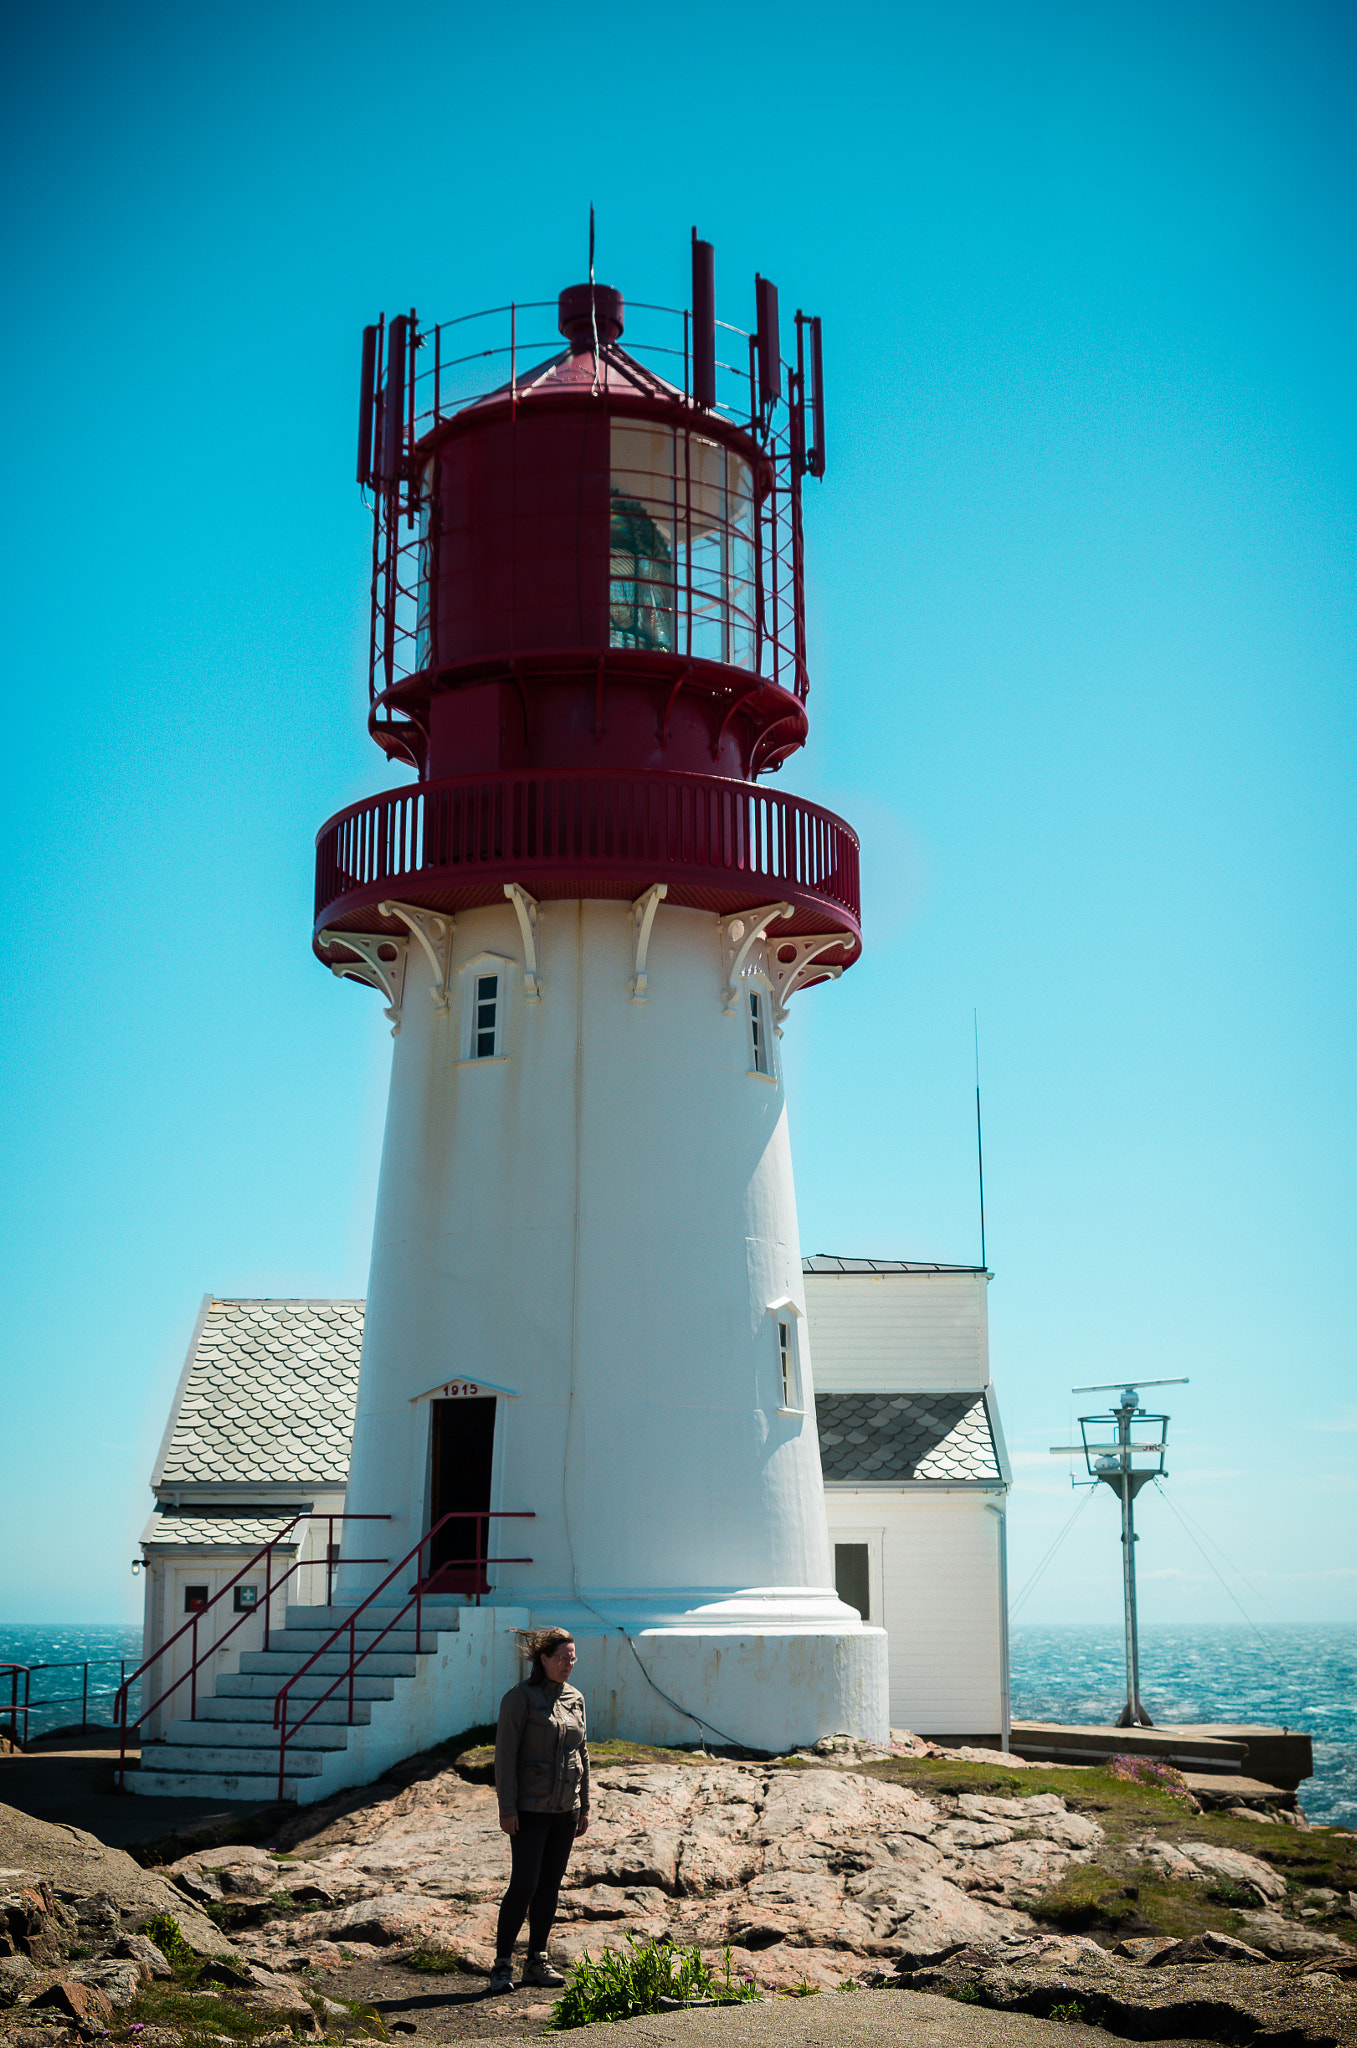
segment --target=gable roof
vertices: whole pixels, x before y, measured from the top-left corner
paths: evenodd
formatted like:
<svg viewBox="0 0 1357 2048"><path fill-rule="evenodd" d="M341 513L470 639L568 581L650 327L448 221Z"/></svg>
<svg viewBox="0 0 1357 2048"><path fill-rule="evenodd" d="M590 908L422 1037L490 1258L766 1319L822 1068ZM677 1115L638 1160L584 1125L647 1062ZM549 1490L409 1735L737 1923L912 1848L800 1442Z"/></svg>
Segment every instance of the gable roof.
<svg viewBox="0 0 1357 2048"><path fill-rule="evenodd" d="M823 1476L826 1481L870 1483L922 1481L1003 1485L1002 1459L993 1434L985 1396L969 1390L940 1393L826 1393L815 1396Z"/></svg>
<svg viewBox="0 0 1357 2048"><path fill-rule="evenodd" d="M199 1484L344 1485L347 1481L362 1339L363 1301L208 1299L199 1318L152 1481L156 1489Z"/></svg>

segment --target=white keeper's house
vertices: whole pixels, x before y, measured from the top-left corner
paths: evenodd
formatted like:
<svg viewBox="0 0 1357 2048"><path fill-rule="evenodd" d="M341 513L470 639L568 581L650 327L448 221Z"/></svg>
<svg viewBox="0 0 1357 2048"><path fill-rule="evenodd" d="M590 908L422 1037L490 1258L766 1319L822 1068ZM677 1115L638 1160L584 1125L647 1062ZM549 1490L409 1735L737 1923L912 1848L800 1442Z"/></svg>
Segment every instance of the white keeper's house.
<svg viewBox="0 0 1357 2048"><path fill-rule="evenodd" d="M988 1360L987 1273L979 1268L818 1255L802 1260L809 1336L804 1398L816 1421L837 1593L888 1634L891 1724L938 1738L1007 1745L1008 1703L1004 1526L1010 1473ZM339 1300L222 1300L202 1303L152 1478L156 1506L140 1543L145 1570L145 1657L185 1626L295 1515L304 1517L274 1549L274 1563L250 1571L213 1614L215 1641L248 1610L258 1613L199 1674L200 1712L213 1715L247 1690L238 1657L258 1658L267 1578L285 1581L272 1595L272 1624L281 1631L289 1604L325 1602L331 1515L343 1512L363 1333L364 1303ZM154 1680L163 1692L189 1667L190 1628ZM186 1713L182 1688L144 1727L151 1740ZM385 1555L382 1524L370 1524L369 1556Z"/></svg>

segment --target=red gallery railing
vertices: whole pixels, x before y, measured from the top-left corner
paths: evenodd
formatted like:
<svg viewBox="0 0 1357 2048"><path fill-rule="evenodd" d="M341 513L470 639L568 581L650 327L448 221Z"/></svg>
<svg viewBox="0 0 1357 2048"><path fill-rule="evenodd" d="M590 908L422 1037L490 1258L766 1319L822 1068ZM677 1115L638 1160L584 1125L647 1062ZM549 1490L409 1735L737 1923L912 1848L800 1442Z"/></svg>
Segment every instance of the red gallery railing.
<svg viewBox="0 0 1357 2048"><path fill-rule="evenodd" d="M318 930L359 909L368 909L390 886L417 882L423 891L457 894L521 875L557 882L557 894L617 872L670 883L671 901L699 895L753 903L784 895L802 913L792 932L809 917L856 940L860 925L858 837L841 818L802 799L759 785L691 774L509 772L433 781L390 790L351 806L327 822L317 835L316 916Z"/></svg>
<svg viewBox="0 0 1357 2048"><path fill-rule="evenodd" d="M289 1736L297 1733L336 1691L348 1684L348 1725L354 1723L354 1680L361 1666L413 1608L416 1616L416 1655L420 1654L422 1639L422 1605L424 1597L441 1591L474 1593L478 1607L482 1593L491 1590L485 1575L490 1564L533 1564L531 1557L488 1559L488 1522L493 1519L535 1519L535 1511L453 1511L443 1515L280 1689L274 1703L273 1724L279 1735L278 1799L284 1799L285 1752ZM348 1638L348 1663L329 1686L289 1728L287 1717L290 1691L345 1634ZM357 1620L397 1578L414 1562L416 1580L407 1600L361 1652L356 1647ZM473 1555L468 1559L447 1561L422 1574L423 1551L449 1524L475 1522Z"/></svg>
<svg viewBox="0 0 1357 2048"><path fill-rule="evenodd" d="M312 1520L328 1523L325 1559L327 1606L330 1598L335 1560L334 1523L349 1520L391 1520L389 1515L322 1513L312 1515L309 1511L295 1516L227 1581L173 1636L169 1638L121 1685L114 1699L114 1722L120 1729L119 1787L125 1789L127 1733L129 1727L137 1727L187 1682L190 1687L190 1719L196 1720L197 1672L242 1626L260 1612L259 1604L243 1609L231 1626L201 1653L198 1644L199 1623L236 1585L262 1564L265 1570L262 1649L268 1651L271 1631L271 1599L299 1570L310 1569L319 1561L298 1556L280 1577L273 1578L273 1552L301 1522ZM191 1665L131 1721L128 1716L129 1691L186 1635L190 1636ZM388 1562L386 1558L364 1558L344 1561L367 1564Z"/></svg>

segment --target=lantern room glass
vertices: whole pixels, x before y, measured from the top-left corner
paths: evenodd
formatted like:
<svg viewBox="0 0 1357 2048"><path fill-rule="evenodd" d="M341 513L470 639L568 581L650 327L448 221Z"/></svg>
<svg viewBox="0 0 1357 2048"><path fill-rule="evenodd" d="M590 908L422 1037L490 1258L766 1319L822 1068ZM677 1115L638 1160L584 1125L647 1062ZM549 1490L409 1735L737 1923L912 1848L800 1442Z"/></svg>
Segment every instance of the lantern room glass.
<svg viewBox="0 0 1357 2048"><path fill-rule="evenodd" d="M649 421L619 418L611 426L609 644L665 652L752 669L755 664L754 498L751 466L715 440Z"/></svg>

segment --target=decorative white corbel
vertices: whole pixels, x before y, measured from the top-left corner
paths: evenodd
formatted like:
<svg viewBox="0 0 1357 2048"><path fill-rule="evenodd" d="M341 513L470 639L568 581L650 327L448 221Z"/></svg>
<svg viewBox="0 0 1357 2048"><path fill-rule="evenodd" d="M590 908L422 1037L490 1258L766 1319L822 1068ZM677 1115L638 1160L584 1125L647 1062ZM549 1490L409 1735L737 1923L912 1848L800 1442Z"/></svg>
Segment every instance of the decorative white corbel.
<svg viewBox="0 0 1357 2048"><path fill-rule="evenodd" d="M391 1022L393 1037L399 1033L405 976L408 939L328 929L318 934L318 943L325 951L338 944L358 954L359 960L329 963L336 977L353 979L378 989L387 999L386 1015ZM381 958L382 949L393 951L395 958L388 960Z"/></svg>
<svg viewBox="0 0 1357 2048"><path fill-rule="evenodd" d="M781 902L742 912L722 920L721 925L726 964L727 984L723 992L726 1016L736 1014L736 985L753 948L765 938L768 925L775 919L790 918L794 913L791 903Z"/></svg>
<svg viewBox="0 0 1357 2048"><path fill-rule="evenodd" d="M449 1007L449 980L453 918L392 900L380 903L377 908L382 916L399 918L419 943L428 959L433 973L431 996L439 1013L446 1015Z"/></svg>
<svg viewBox="0 0 1357 2048"><path fill-rule="evenodd" d="M778 1037L782 1035L781 1026L787 1015L790 998L813 973L817 978L838 979L843 971L842 965L816 964L820 956L829 950L854 944L850 936L840 933L811 935L785 940L779 945L770 949L769 972L774 998L774 1026ZM794 947L796 956L790 961L784 961L777 956Z"/></svg>
<svg viewBox="0 0 1357 2048"><path fill-rule="evenodd" d="M526 999L531 1002L541 1002L541 986L537 970L536 933L540 906L520 885L506 882L503 886L505 897L512 903L517 915L523 942L524 958L524 986Z"/></svg>
<svg viewBox="0 0 1357 2048"><path fill-rule="evenodd" d="M657 882L631 905L631 916L634 938L634 975L630 985L631 999L634 1003L644 1003L647 999L647 966L648 948L659 903L667 896L667 884Z"/></svg>

